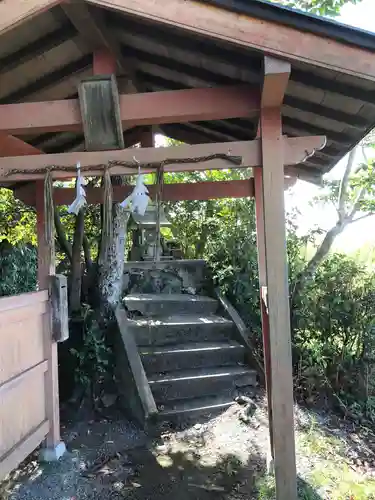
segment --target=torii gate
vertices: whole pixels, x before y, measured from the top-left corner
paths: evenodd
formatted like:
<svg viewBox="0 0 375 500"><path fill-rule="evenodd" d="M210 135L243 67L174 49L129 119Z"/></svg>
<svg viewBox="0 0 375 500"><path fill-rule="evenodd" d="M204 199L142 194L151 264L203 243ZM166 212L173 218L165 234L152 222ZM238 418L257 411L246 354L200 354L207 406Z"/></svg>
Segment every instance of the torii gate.
<svg viewBox="0 0 375 500"><path fill-rule="evenodd" d="M166 109L176 114L176 107L183 119L202 119L242 115L256 110L260 113L259 138L252 141L194 145L162 148L146 148L93 152L64 153L55 155L43 154L35 148L29 147L10 135L1 139L8 149L24 147L28 155L0 158L0 177L7 182L36 181L15 189L15 194L25 202L36 207L38 222L39 283L42 288L47 284L49 275L54 272L54 264L49 262L44 237L44 223L43 180L45 170L53 165L53 177L57 179L72 178L72 170L63 170L80 161L83 175L101 175L103 171L100 165L112 162L132 163L134 155L141 165L171 160L191 158L192 162L169 164L164 169L170 172L234 168L229 158L195 163L194 158L218 154L241 158L240 168L253 167L255 177L248 180L165 185L164 200L203 199L222 197L255 196L256 206L260 284L264 296L261 302L269 405L272 410L270 425L275 461L276 479L288 485L288 498L294 498L295 482L295 464L293 406L293 389L284 219L284 189L294 182L293 167L325 146L325 136L287 138L281 134L281 107L290 72L290 64L265 56L264 65L264 81L261 95L247 90L216 88L120 96L121 120L136 123L156 123L164 121ZM45 103L32 103L7 105L4 123L10 132L28 129L61 130L67 127L79 127L82 119L78 111L78 100ZM69 204L74 197L74 189L58 188L54 190L55 204ZM103 202L102 188L87 188L88 203ZM111 169L111 174L124 175L134 174L134 168L116 164ZM122 201L129 192L130 186L115 186L114 201ZM60 441L57 425L52 443ZM153 166L142 168L143 172L154 172ZM219 104L223 98L226 103L225 108ZM108 54L107 69L111 59ZM19 113L26 109L29 113ZM266 294L267 304L263 303Z"/></svg>

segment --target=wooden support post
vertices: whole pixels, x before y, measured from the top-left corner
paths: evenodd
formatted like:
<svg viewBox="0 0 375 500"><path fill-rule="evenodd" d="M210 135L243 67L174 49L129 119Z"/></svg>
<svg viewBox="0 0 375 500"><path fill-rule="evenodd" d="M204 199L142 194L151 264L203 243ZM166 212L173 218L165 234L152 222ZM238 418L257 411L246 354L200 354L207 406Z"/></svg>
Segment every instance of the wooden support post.
<svg viewBox="0 0 375 500"><path fill-rule="evenodd" d="M266 257L265 246L264 223L263 196L263 183L262 168L254 168L254 189L256 216L257 247L258 259L259 288L260 294L260 304L262 331L264 366L268 406L269 436L269 449L267 455L267 468L268 472L272 472L273 468L274 456L273 429L272 406L272 388L270 358L270 345L269 322L267 304L265 300L267 296Z"/></svg>
<svg viewBox="0 0 375 500"><path fill-rule="evenodd" d="M38 251L38 280L39 290L49 289L49 276L55 274L55 263L50 261L49 245L53 245L55 242L47 242L45 236L45 216L44 193L44 181L40 180L36 182L36 201L37 223Z"/></svg>
<svg viewBox="0 0 375 500"><path fill-rule="evenodd" d="M142 130L140 145L143 148L153 148L154 146L154 137L153 126L149 127L143 131Z"/></svg>
<svg viewBox="0 0 375 500"><path fill-rule="evenodd" d="M58 358L57 343L52 340L52 311L50 310L46 313L44 328L44 346L45 358L48 362L48 369L45 373L45 397L46 413L49 424L49 431L47 435L45 447L41 452L41 459L45 461L54 461L59 459L65 451L65 446L60 439L59 391L58 384ZM50 260L49 245L54 245L54 241L47 242L45 236L45 216L44 193L44 181L36 181L36 201L37 223L38 249L38 278L39 290L49 289L49 276L55 274L55 263Z"/></svg>
<svg viewBox="0 0 375 500"><path fill-rule="evenodd" d="M259 220L264 228L264 254L266 275L262 274L260 279L267 282L266 298L268 309L269 333L269 363L271 394L271 400L267 403L272 406L272 431L277 500L297 500L294 425L293 412L294 408L291 345L288 276L286 249L284 202L284 150L282 144L281 104L289 80L290 68L289 64L266 57L264 66L265 76L261 103L260 124L262 147L262 172L263 222Z"/></svg>
<svg viewBox="0 0 375 500"><path fill-rule="evenodd" d="M116 68L117 64L115 56L106 48L99 48L94 51L93 56L93 75L110 75L116 73Z"/></svg>

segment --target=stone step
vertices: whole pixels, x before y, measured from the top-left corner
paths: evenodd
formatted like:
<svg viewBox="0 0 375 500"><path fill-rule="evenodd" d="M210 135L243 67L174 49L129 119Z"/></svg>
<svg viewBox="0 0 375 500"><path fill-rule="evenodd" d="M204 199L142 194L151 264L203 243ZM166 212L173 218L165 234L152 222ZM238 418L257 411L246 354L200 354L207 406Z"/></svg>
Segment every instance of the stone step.
<svg viewBox="0 0 375 500"><path fill-rule="evenodd" d="M226 395L223 396L220 395L216 396L209 396L184 400L176 400L168 402L163 405L159 405L158 421L180 421L199 416L206 415L214 416L234 404L234 400Z"/></svg>
<svg viewBox="0 0 375 500"><path fill-rule="evenodd" d="M147 374L157 373L161 373L192 368L215 367L233 365L239 365L244 363L244 358L245 348L241 345L234 342L193 342L191 343L185 343L168 346L159 346L141 347L140 352L143 364Z"/></svg>
<svg viewBox="0 0 375 500"><path fill-rule="evenodd" d="M129 320L128 327L132 333L138 346L161 346L185 343L211 341L213 342L228 341L233 337L234 326L233 322L225 318L213 315L176 315L158 319L154 318L148 318L133 320Z"/></svg>
<svg viewBox="0 0 375 500"><path fill-rule="evenodd" d="M180 370L166 374L152 375L149 379L149 383L156 403L162 403L176 399L187 399L212 395L225 394L229 396L236 396L236 389L240 387L256 385L256 372L245 367L239 366L231 366L227 367L211 368L206 369Z"/></svg>
<svg viewBox="0 0 375 500"><path fill-rule="evenodd" d="M157 317L180 314L203 314L207 315L214 314L218 308L218 301L209 297L184 294L130 294L124 297L124 305L131 313L136 311L147 317Z"/></svg>

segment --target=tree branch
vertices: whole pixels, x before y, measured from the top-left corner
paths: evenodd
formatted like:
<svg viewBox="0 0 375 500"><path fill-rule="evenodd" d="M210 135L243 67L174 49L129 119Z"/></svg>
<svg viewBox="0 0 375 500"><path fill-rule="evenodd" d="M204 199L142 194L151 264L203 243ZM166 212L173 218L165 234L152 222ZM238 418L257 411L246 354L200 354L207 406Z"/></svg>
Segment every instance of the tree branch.
<svg viewBox="0 0 375 500"><path fill-rule="evenodd" d="M351 223L355 223L356 222L367 218L371 216L374 216L375 214L373 213L366 213L368 214L364 214L364 215L352 220Z"/></svg>
<svg viewBox="0 0 375 500"><path fill-rule="evenodd" d="M353 219L355 215L360 209L360 203L362 200L366 192L366 188L364 187L362 187L359 192L353 204L352 210L351 211L348 217L350 223Z"/></svg>
<svg viewBox="0 0 375 500"><path fill-rule="evenodd" d="M341 222L345 219L346 213L346 209L345 204L347 200L347 194L349 181L355 158L356 152L356 147L350 152L345 171L341 180L339 191L338 201L338 205L337 212L338 210L339 221Z"/></svg>

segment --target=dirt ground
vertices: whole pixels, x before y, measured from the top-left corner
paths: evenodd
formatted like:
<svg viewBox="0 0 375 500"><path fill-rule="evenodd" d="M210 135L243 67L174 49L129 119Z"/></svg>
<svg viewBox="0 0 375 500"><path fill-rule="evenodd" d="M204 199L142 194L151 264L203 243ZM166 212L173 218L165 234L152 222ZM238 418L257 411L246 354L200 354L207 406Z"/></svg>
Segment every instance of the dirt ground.
<svg viewBox="0 0 375 500"><path fill-rule="evenodd" d="M260 392L254 399L255 404L245 405L236 404L218 416L207 416L199 421L193 421L177 428L162 427L147 434L121 416L113 414L111 419L86 419L67 425L62 434L68 449L66 456L57 464L39 465L36 454L24 462L2 486L1 500L124 500L233 500L274 499L274 488L265 472L268 443L267 415L264 394ZM365 483L365 479L375 474L373 442L369 448L367 438L363 441L346 425L336 424L330 429L327 416L313 416L308 412L296 407L297 459L299 476L300 498L307 500L327 500L339 498L357 500L372 498L372 481ZM331 471L328 481L311 485L310 479L314 478L320 466L324 473L331 464L353 455L349 467L351 474L356 466L353 485L362 481L366 488L356 495L335 496L336 485L334 481L341 481L342 471L338 470L338 480ZM327 455L331 461L327 466ZM353 487L350 483L347 492Z"/></svg>
<svg viewBox="0 0 375 500"><path fill-rule="evenodd" d="M66 456L57 464L40 465L37 461L37 454L27 459L3 486L2 498L12 500L77 500L112 499L146 500L150 499L181 500L245 499L253 498L254 476L264 469L267 446L267 427L266 414L260 407L256 417L249 414L247 424L241 421L240 416L247 407L236 404L219 416L210 416L186 423L178 428L164 427L151 431L147 434L131 423L118 416L111 419L87 420L67 426L63 431L63 437L68 449Z"/></svg>

